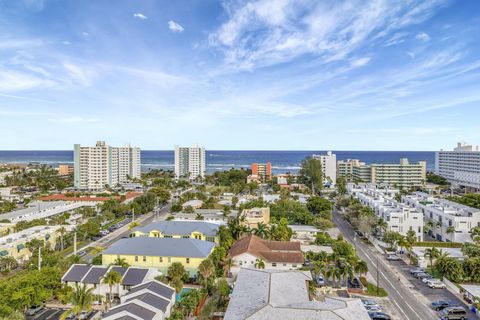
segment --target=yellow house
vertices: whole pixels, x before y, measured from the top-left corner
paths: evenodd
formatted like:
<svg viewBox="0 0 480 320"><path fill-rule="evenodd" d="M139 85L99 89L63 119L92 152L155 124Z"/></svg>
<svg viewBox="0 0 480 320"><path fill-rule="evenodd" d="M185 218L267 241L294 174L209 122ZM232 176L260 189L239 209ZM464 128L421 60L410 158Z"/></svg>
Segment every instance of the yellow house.
<svg viewBox="0 0 480 320"><path fill-rule="evenodd" d="M240 218L242 219L240 224L251 228L255 228L257 227L259 223L264 223L262 224L268 225L270 221L270 208L268 207L264 207L262 208L258 208L244 209L241 213Z"/></svg>
<svg viewBox="0 0 480 320"><path fill-rule="evenodd" d="M57 240L60 236L59 231L63 226L68 232L72 230L73 226L64 226L59 225L57 226L37 226L26 229L19 232L9 234L0 238L0 257L7 256L11 256L16 259L19 263L23 263L31 258L32 254L25 244L34 239L43 240L46 246L53 248L57 245Z"/></svg>
<svg viewBox="0 0 480 320"><path fill-rule="evenodd" d="M194 221L184 220L186 221L165 221L153 222L146 226L134 229L130 236L133 237L155 237L153 238L195 239L212 242L219 244L219 237L217 236L219 224L203 221L194 220Z"/></svg>
<svg viewBox="0 0 480 320"><path fill-rule="evenodd" d="M130 266L150 268L156 268L164 274L167 274L168 267L174 262L178 262L182 263L191 278L197 274L199 264L208 257L215 247L215 243L198 239L184 238L180 238L176 239L172 238L150 237L131 237L121 239L102 252L102 264L107 265L114 264L116 259L124 259Z"/></svg>

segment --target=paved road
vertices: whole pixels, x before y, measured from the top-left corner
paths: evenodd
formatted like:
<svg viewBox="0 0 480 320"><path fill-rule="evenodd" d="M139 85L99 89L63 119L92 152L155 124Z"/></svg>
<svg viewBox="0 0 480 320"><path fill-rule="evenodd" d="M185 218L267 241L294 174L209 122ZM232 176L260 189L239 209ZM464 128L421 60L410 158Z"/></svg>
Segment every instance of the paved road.
<svg viewBox="0 0 480 320"><path fill-rule="evenodd" d="M334 221L347 240L355 244L358 256L367 262L369 270L375 279L377 274L377 260L378 262L378 271L379 285L385 289L389 295L389 297L397 309L404 320L415 320L438 319L434 311L427 306L422 300L421 294L417 294L400 281L398 278L386 264L385 258L374 248L357 239L353 240L354 231L352 227L342 218L338 212L334 212Z"/></svg>
<svg viewBox="0 0 480 320"><path fill-rule="evenodd" d="M132 231L128 229L128 224L123 227L94 242L91 243L84 247L77 250L78 253L84 250L89 247L94 248L100 247L102 248L106 248L118 240L124 237L127 237ZM142 216L135 220L135 221L139 223L139 226L144 226L150 223L155 220L165 220L172 205L168 204L159 210L158 214L151 212ZM82 260L89 261L95 256L89 253L82 257Z"/></svg>

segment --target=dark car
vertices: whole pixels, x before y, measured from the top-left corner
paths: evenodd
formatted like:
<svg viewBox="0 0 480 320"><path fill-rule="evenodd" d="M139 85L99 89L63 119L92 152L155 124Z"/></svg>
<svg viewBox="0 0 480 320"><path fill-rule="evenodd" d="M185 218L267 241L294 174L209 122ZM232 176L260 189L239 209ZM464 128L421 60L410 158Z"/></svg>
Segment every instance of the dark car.
<svg viewBox="0 0 480 320"><path fill-rule="evenodd" d="M448 307L439 312L439 314L442 320L467 320L468 316L466 311L463 307L457 306L453 307Z"/></svg>
<svg viewBox="0 0 480 320"><path fill-rule="evenodd" d="M381 312L369 312L369 315L372 320L390 320L391 318L388 314Z"/></svg>
<svg viewBox="0 0 480 320"><path fill-rule="evenodd" d="M85 256L87 253L86 251L80 251L79 253L78 251L78 256L81 257Z"/></svg>
<svg viewBox="0 0 480 320"><path fill-rule="evenodd" d="M352 278L354 279L348 279L348 287L353 288L361 288L362 286L360 282L357 278Z"/></svg>
<svg viewBox="0 0 480 320"><path fill-rule="evenodd" d="M433 301L431 304L432 309L436 310L437 311L443 310L445 308L451 306L451 303L447 301L441 300L436 300L438 301Z"/></svg>

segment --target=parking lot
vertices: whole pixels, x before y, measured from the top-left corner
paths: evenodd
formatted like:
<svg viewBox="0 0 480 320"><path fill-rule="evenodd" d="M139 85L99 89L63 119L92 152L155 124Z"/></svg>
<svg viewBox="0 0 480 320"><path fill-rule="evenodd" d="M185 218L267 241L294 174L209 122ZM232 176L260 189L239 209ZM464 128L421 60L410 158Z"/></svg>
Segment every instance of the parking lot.
<svg viewBox="0 0 480 320"><path fill-rule="evenodd" d="M469 307L460 299L452 293L446 289L433 289L428 287L421 279L417 279L412 275L410 274L409 270L415 267L407 265L402 259L398 261L388 261L388 265L389 264L397 270L397 272L401 273L403 279L407 279L409 288L414 292L421 295L425 299L425 303L430 305L432 301L441 300L452 302L456 305L462 306L468 311L469 319L474 320L479 320L474 314L469 311Z"/></svg>
<svg viewBox="0 0 480 320"><path fill-rule="evenodd" d="M64 309L54 308L45 308L41 310L35 315L33 316L27 316L26 319L29 320L59 320L61 315L65 311ZM91 312L93 313L88 316L87 320L93 319L95 312Z"/></svg>

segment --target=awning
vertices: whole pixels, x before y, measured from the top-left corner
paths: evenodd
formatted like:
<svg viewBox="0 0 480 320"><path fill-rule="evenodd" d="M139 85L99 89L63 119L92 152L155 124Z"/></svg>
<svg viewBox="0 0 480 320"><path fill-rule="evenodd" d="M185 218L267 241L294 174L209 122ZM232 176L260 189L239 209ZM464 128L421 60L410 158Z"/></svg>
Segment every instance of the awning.
<svg viewBox="0 0 480 320"><path fill-rule="evenodd" d="M0 251L0 257L7 256L9 254L7 250L2 250L4 251Z"/></svg>
<svg viewBox="0 0 480 320"><path fill-rule="evenodd" d="M18 245L17 246L17 250L19 251L25 248L25 245L24 244L20 244Z"/></svg>

